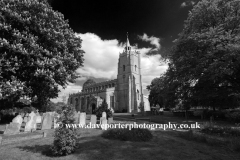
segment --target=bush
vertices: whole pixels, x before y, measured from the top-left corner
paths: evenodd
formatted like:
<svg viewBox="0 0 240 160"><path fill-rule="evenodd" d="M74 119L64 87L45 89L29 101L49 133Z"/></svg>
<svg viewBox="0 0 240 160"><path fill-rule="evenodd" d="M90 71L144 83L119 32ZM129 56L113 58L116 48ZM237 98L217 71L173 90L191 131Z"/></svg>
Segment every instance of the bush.
<svg viewBox="0 0 240 160"><path fill-rule="evenodd" d="M2 123L8 123L12 122L12 118L13 120L14 116L15 118L18 112L16 111L18 111L17 108L12 108L14 109L9 109L1 110L0 113L0 118L1 116L0 121Z"/></svg>
<svg viewBox="0 0 240 160"><path fill-rule="evenodd" d="M109 139L114 139L124 141L148 141L152 139L152 134L148 129L132 128L130 131L128 127L123 129L115 128L117 129L111 129L103 132L102 137Z"/></svg>
<svg viewBox="0 0 240 160"><path fill-rule="evenodd" d="M231 121L236 122L234 123L239 123L240 121L240 112L238 111L233 111L235 112L230 112L226 114L226 117Z"/></svg>
<svg viewBox="0 0 240 160"><path fill-rule="evenodd" d="M214 126L210 126L208 127L204 127L202 130L201 128L201 132L206 134L213 135L217 135L226 137L230 137L232 136L236 137L240 137L240 130L231 128L232 127L224 127Z"/></svg>
<svg viewBox="0 0 240 160"><path fill-rule="evenodd" d="M64 106L60 117L58 122L59 122L61 127L57 128L55 131L53 146L51 148L53 155L58 156L63 156L68 155L74 152L77 147L77 140L79 136L77 133L75 128L66 128L66 124L73 124L74 122L74 114L75 108L71 106Z"/></svg>
<svg viewBox="0 0 240 160"><path fill-rule="evenodd" d="M240 137L229 137L222 139L218 139L214 137L210 137L206 135L202 134L194 134L191 129L190 131L184 132L182 132L178 133L180 137L187 140L199 142L208 144L208 145L212 146L229 147L227 148L233 151L240 151Z"/></svg>
<svg viewBox="0 0 240 160"><path fill-rule="evenodd" d="M240 138L239 138L233 137L235 138L231 138L228 143L229 144L229 148L230 148L234 151L235 151L239 152L240 150Z"/></svg>
<svg viewBox="0 0 240 160"><path fill-rule="evenodd" d="M210 119L208 118L213 117L215 118L213 119L224 119L225 117L225 112L223 111L217 111L209 110L204 113L206 118Z"/></svg>
<svg viewBox="0 0 240 160"><path fill-rule="evenodd" d="M24 107L21 111L26 114L27 113L31 113L32 111L36 113L36 109L33 107Z"/></svg>
<svg viewBox="0 0 240 160"><path fill-rule="evenodd" d="M96 109L96 115L98 118L102 117L102 113L105 112L106 112L107 118L113 117L112 116L112 112L109 108L108 110L108 105L105 100L104 98L104 100L100 106Z"/></svg>

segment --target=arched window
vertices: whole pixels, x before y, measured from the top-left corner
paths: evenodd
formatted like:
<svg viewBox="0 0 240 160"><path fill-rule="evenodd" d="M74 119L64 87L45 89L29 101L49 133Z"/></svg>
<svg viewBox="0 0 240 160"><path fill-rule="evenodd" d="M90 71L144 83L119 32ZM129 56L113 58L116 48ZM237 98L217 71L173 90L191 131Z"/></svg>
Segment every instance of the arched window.
<svg viewBox="0 0 240 160"><path fill-rule="evenodd" d="M125 71L125 65L123 65L123 71Z"/></svg>
<svg viewBox="0 0 240 160"><path fill-rule="evenodd" d="M137 88L137 95L139 101L139 90Z"/></svg>
<svg viewBox="0 0 240 160"><path fill-rule="evenodd" d="M135 64L135 72L137 68L137 67Z"/></svg>
<svg viewBox="0 0 240 160"><path fill-rule="evenodd" d="M75 107L79 107L78 106L79 104L78 99L77 97L75 100ZM77 108L76 108L76 109L77 109Z"/></svg>

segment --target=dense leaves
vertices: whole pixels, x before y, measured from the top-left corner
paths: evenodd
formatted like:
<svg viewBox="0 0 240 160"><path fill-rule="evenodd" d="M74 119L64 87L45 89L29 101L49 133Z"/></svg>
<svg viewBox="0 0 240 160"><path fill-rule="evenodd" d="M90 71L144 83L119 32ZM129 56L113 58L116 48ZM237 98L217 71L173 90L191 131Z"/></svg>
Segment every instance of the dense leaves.
<svg viewBox="0 0 240 160"><path fill-rule="evenodd" d="M178 82L176 87L174 83L170 85L174 90L176 97L170 96L176 100L179 100L179 103L186 108L197 105L216 108L235 107L239 105L240 79L240 33L240 0L203 0L196 4L189 14L184 26L183 30L176 41L169 57L169 68L166 74L170 76L169 78L161 77L158 83L169 92L168 79L170 78L172 82ZM161 95L162 90L157 90ZM160 81L166 81L163 83Z"/></svg>
<svg viewBox="0 0 240 160"><path fill-rule="evenodd" d="M57 97L59 92L58 85L65 87L68 82L72 82L78 76L75 71L78 67L82 66L83 60L83 52L81 49L81 39L76 36L61 13L52 10L48 3L43 0L0 0L0 72L0 99L7 99L14 102L20 98L25 96L36 102L35 107L39 108L51 98Z"/></svg>
<svg viewBox="0 0 240 160"><path fill-rule="evenodd" d="M152 139L153 137L152 133L147 129L136 128L132 128L130 131L129 128L117 128L115 129L111 129L103 132L102 137L103 137L107 139L119 140L124 141L148 141Z"/></svg>
<svg viewBox="0 0 240 160"><path fill-rule="evenodd" d="M149 99L151 106L160 105L160 107L164 107L169 108L175 107L176 104L179 104L179 101L177 95L177 88L179 85L178 81L174 78L175 76L173 71L171 71L171 66L169 66L168 72L164 74L163 74L158 78L153 79L150 85L146 87L149 91L150 89Z"/></svg>
<svg viewBox="0 0 240 160"><path fill-rule="evenodd" d="M240 1L232 0L203 0L197 4L189 14L188 19L186 20L184 29L179 38L176 42L171 59L176 69L177 78L182 84L180 87L182 93L188 93L188 96L182 97L186 100L192 99L198 101L199 105L218 107L224 107L226 106L231 107L238 105L239 92L240 90L239 85L240 80L239 73L240 66L239 59L240 61L239 46L239 34L240 14L239 10L240 6Z"/></svg>
<svg viewBox="0 0 240 160"><path fill-rule="evenodd" d="M64 106L60 117L59 120L60 127L55 130L54 140L53 145L51 149L54 155L59 156L63 156L68 155L74 152L77 147L77 140L79 136L75 128L66 128L66 124L73 124L74 122L74 116L75 108L71 106Z"/></svg>
<svg viewBox="0 0 240 160"><path fill-rule="evenodd" d="M106 112L107 118L112 117L112 112L109 108L108 110L108 105L105 99L104 99L102 103L96 110L96 116L99 117L97 118L102 117L102 113L105 112Z"/></svg>

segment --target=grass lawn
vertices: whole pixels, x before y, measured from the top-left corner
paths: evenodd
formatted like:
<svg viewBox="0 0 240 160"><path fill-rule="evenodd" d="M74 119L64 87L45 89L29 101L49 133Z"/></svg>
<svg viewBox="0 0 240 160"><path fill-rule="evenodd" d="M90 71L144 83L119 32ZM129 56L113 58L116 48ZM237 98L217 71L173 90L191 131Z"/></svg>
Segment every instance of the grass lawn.
<svg viewBox="0 0 240 160"><path fill-rule="evenodd" d="M73 160L97 160L121 160L135 159L160 160L177 160L181 159L202 160L240 160L240 153L230 151L224 147L212 146L203 143L191 141L186 140L179 137L172 131L153 131L154 138L148 142L135 142L112 140L105 139L100 136L103 131L99 129L78 129L82 136L79 140L79 148L74 154L63 157L53 157L49 156L49 148L53 141L53 137L48 137L40 139L30 140L13 144L6 145L0 146L0 159L3 160L7 159L8 160L16 159L17 160L36 160L41 159L46 160L50 159Z"/></svg>
<svg viewBox="0 0 240 160"><path fill-rule="evenodd" d="M133 117L132 118L131 114L124 114L118 113L114 115L114 120L128 121L130 120L134 121L135 118L151 118L151 122L162 124L168 124L168 122L182 124L184 124L189 123L187 124L199 122L201 123L205 122L209 122L209 120L205 119L203 120L199 118L193 118L195 117L188 118L188 120L185 119L185 117L181 117L173 116L173 114L172 113L167 111L168 112L164 112L164 115L151 115L143 116L140 114L136 115ZM227 121L219 120L217 120L213 122L215 125L222 126L237 126L233 123L231 123Z"/></svg>

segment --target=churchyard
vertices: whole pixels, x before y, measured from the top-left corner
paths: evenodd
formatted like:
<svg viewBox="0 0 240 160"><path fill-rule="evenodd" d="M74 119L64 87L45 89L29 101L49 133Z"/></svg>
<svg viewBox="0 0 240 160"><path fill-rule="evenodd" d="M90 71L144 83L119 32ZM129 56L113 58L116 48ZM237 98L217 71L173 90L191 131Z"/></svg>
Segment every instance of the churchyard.
<svg viewBox="0 0 240 160"><path fill-rule="evenodd" d="M50 149L54 139L54 130L57 128L56 119L60 116L56 113L52 112L48 112L41 114L31 112L30 114L23 115L22 120L19 114L14 118L10 124L6 125L1 125L0 130L5 131L0 135L2 138L2 142L0 146L0 151L1 159L22 159L62 159L66 160L83 159L159 159L168 159L172 160L183 159L240 159L240 152L232 150L228 145L224 145L215 141L216 137L210 136L206 139L190 139L189 136L193 136L186 130L180 130L174 131L169 129L165 131L161 129L152 130L153 137L150 141L140 142L113 140L102 138L102 133L106 131L100 128L92 129L86 129L78 128L76 132L80 134L78 141L78 147L73 154L61 157L52 156ZM180 123L184 122L182 118L165 115L151 116L134 115L134 117L130 114L116 114L111 118L107 120L106 114L103 114L99 121L96 115L86 115L85 113L75 112L74 115L76 124L103 123L103 124L116 123L126 124L135 122L135 118L151 118L151 122L145 121L140 121L137 123L164 123L168 121ZM197 132L197 129L192 132Z"/></svg>

